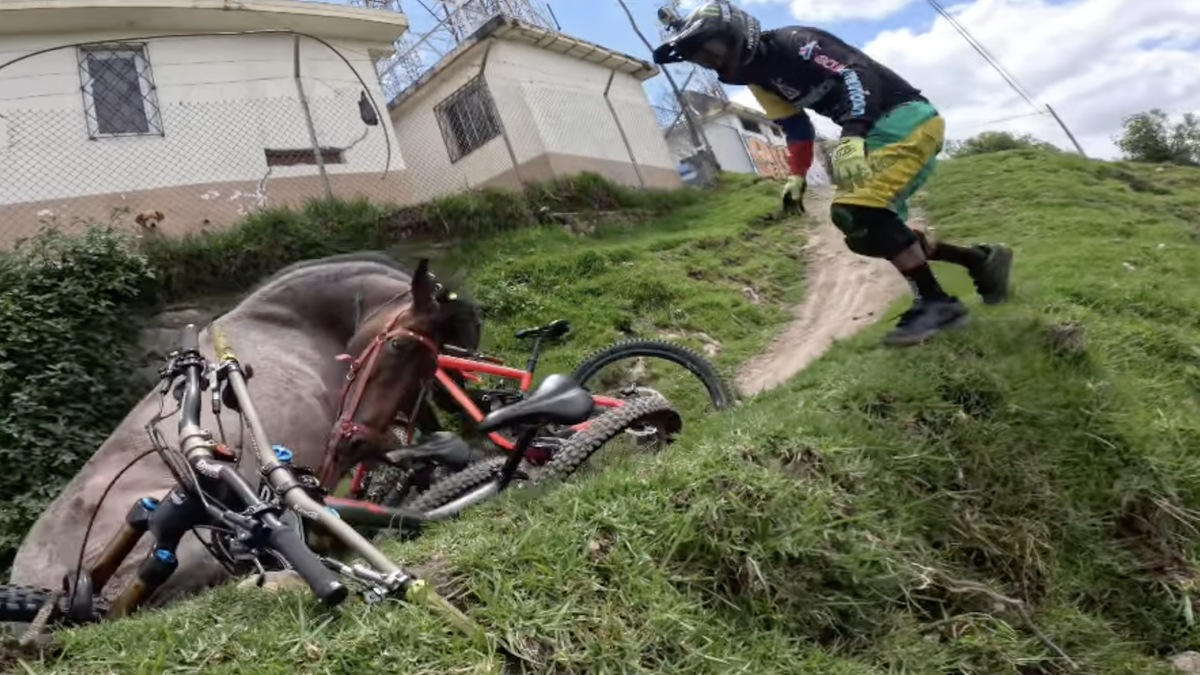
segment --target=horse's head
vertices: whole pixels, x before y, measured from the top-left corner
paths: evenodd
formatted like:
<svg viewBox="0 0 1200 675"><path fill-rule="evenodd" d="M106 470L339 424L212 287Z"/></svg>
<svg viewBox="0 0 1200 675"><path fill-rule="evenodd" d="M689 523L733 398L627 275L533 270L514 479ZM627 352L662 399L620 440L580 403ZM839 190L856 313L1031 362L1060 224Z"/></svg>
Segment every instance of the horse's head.
<svg viewBox="0 0 1200 675"><path fill-rule="evenodd" d="M425 386L435 375L440 349L447 336L449 313L436 298L439 287L428 271L428 261L422 259L413 276L410 288L382 305L364 318L348 345L348 353L339 358L350 362L341 397L339 415L334 425L321 478L328 487L346 469L363 460L379 456L392 447L386 432L399 412L412 413Z"/></svg>

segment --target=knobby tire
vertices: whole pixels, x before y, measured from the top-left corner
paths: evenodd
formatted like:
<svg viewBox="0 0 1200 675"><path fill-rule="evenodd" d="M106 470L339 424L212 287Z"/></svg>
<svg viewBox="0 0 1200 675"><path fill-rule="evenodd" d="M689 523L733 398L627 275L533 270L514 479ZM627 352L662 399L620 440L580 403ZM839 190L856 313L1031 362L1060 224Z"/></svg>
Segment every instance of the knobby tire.
<svg viewBox="0 0 1200 675"><path fill-rule="evenodd" d="M51 597L54 591L39 587L16 585L1 585L0 590L0 622L31 623L41 609ZM108 608L108 603L102 598L97 597L93 599L93 608L92 615L85 623L100 622ZM60 603L65 604L65 599L60 598Z"/></svg>
<svg viewBox="0 0 1200 675"><path fill-rule="evenodd" d="M665 435L670 439L682 429L682 419L672 404L663 396L650 396L627 400L625 405L609 409L602 414L592 418L586 428L569 437L533 480L536 485L546 481L565 479L577 470L608 442L625 432L631 426L648 423L656 427L658 434Z"/></svg>
<svg viewBox="0 0 1200 675"><path fill-rule="evenodd" d="M643 357L662 359L684 367L699 379L704 386L715 409L719 411L732 407L732 400L724 383L709 360L695 351L685 346L665 341L648 339L631 339L618 342L590 355L581 362L571 374L572 379L582 387L587 388L587 382L607 366L625 359Z"/></svg>
<svg viewBox="0 0 1200 675"><path fill-rule="evenodd" d="M508 455L499 455L474 463L463 470L450 475L434 483L423 493L418 496L406 507L421 513L425 513L445 505L497 478L508 459Z"/></svg>

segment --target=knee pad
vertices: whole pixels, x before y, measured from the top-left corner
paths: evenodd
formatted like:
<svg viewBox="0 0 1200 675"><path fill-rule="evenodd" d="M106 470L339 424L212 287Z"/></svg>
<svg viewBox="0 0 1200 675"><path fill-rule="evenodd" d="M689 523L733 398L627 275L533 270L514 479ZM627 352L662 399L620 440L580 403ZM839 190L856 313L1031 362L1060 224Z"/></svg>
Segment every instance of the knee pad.
<svg viewBox="0 0 1200 675"><path fill-rule="evenodd" d="M891 260L918 241L917 235L892 212L884 209L841 204L834 204L831 209L831 218L834 224L844 235L847 248L860 255Z"/></svg>

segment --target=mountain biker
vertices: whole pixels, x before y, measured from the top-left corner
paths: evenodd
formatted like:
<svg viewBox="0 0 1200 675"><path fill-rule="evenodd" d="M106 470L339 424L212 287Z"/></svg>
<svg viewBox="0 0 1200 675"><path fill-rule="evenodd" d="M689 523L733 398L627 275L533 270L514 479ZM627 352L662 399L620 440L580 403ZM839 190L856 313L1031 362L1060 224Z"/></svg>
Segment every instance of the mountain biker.
<svg viewBox="0 0 1200 675"><path fill-rule="evenodd" d="M747 85L768 117L780 125L788 141L790 175L783 193L784 206L801 206L816 133L805 108L833 119L841 128L841 136L830 154L836 191L830 214L851 252L889 260L909 283L915 302L883 340L886 345L912 345L967 322L967 309L941 287L927 261L944 261L965 267L986 305L1007 301L1012 250L1002 245L957 246L933 241L907 227L908 199L930 176L944 140L944 120L919 91L894 72L825 30L795 25L761 32L759 21L726 0L706 1L684 19L664 9L659 16L671 31L668 39L653 52L657 64L687 61L717 72L721 83Z"/></svg>

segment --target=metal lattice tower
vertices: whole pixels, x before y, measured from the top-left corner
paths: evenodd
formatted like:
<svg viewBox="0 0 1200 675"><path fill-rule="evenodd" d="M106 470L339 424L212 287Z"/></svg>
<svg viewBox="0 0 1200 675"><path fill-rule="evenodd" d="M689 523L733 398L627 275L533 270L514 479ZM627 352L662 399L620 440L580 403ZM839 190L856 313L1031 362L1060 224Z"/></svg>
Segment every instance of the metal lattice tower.
<svg viewBox="0 0 1200 675"><path fill-rule="evenodd" d="M436 11L446 18L446 29L457 43L468 36L494 16L503 15L516 19L528 24L550 30L558 30L549 6L539 0L441 0L435 3L437 7Z"/></svg>
<svg viewBox="0 0 1200 675"><path fill-rule="evenodd" d="M419 77L425 70L421 62L416 43L419 38L409 29L401 37L395 45L396 53L377 63L377 70L384 93L389 98ZM400 0L350 0L350 4L369 9L385 10L403 13Z"/></svg>
<svg viewBox="0 0 1200 675"><path fill-rule="evenodd" d="M554 15L546 3L541 0L417 0L417 8L406 12L411 26L396 44L396 54L379 64L378 72L386 95L389 99L410 86L467 37L493 17L501 14L549 30L558 30ZM349 0L352 4L362 7L402 12L401 0Z"/></svg>

